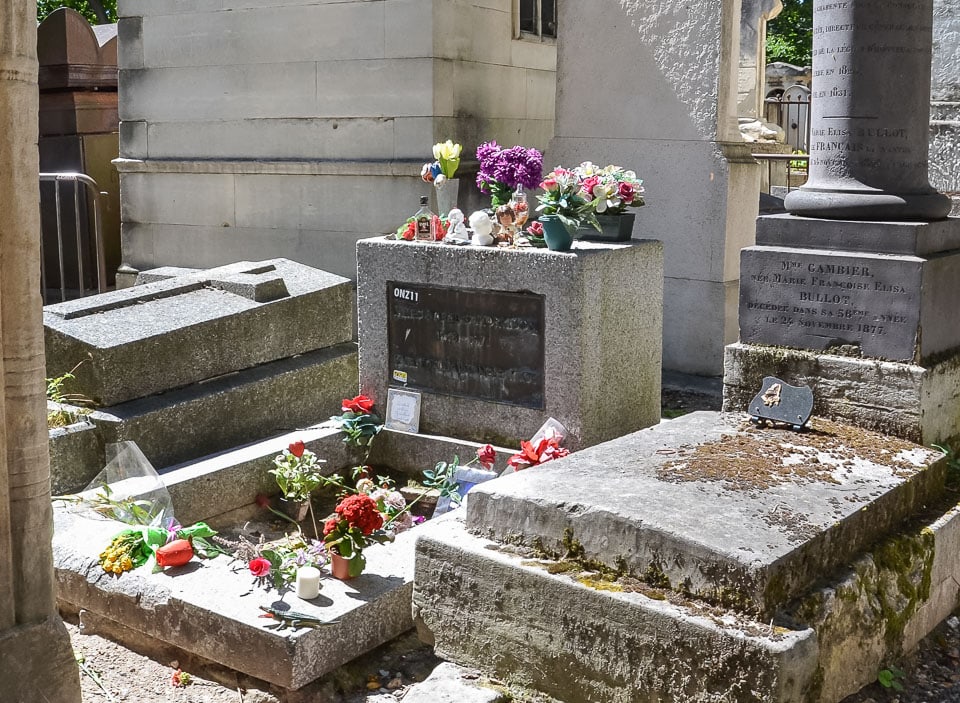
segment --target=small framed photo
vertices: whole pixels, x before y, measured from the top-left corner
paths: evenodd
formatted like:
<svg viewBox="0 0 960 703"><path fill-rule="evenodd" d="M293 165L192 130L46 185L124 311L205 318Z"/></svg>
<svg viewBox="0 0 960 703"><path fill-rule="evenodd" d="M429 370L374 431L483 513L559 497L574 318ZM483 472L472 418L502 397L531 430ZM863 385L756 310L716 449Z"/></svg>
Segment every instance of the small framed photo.
<svg viewBox="0 0 960 703"><path fill-rule="evenodd" d="M418 433L421 407L421 394L416 392L391 388L388 391L386 412L385 427L395 430L414 433Z"/></svg>

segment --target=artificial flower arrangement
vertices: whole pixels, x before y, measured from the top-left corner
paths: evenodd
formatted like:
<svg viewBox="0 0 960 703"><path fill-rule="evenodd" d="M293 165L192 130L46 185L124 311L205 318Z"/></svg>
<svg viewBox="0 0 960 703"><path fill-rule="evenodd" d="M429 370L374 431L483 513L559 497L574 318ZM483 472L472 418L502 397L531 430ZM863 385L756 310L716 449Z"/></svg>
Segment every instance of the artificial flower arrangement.
<svg viewBox="0 0 960 703"><path fill-rule="evenodd" d="M595 214L596 205L588 192L583 189L582 179L576 172L558 166L544 178L540 185L543 192L537 196L540 203L536 210L543 215L556 216L571 231L577 229L583 224L588 224L599 231L600 227Z"/></svg>
<svg viewBox="0 0 960 703"><path fill-rule="evenodd" d="M635 172L619 166L609 165L601 169L588 160L572 170L580 183L580 189L584 198L590 201L595 212L602 215L620 215L629 207L640 207L646 204L643 197L644 189L642 185L643 181L637 178Z"/></svg>
<svg viewBox="0 0 960 703"><path fill-rule="evenodd" d="M479 163L479 169L476 182L480 191L491 196L493 208L509 203L512 193L519 187L531 189L536 188L541 181L543 161L542 153L534 148L526 148L522 146L514 146L506 149L498 145L496 140L479 144L476 152Z"/></svg>
<svg viewBox="0 0 960 703"><path fill-rule="evenodd" d="M441 185L442 181L437 182L441 177L445 179L453 179L460 162L460 156L462 152L462 144L454 143L449 139L444 142L438 143L433 146L433 154L435 161L424 164L421 171L421 177L425 182Z"/></svg>

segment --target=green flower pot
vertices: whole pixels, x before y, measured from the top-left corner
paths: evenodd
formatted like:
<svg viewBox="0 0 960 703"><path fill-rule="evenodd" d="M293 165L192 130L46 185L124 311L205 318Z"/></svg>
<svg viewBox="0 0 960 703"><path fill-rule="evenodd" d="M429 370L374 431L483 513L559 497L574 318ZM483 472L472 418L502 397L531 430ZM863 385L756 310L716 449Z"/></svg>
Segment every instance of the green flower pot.
<svg viewBox="0 0 960 703"><path fill-rule="evenodd" d="M570 250L573 242L573 236L566 226L557 215L541 215L539 220L543 227L544 231L544 238L548 249L552 251L565 252Z"/></svg>

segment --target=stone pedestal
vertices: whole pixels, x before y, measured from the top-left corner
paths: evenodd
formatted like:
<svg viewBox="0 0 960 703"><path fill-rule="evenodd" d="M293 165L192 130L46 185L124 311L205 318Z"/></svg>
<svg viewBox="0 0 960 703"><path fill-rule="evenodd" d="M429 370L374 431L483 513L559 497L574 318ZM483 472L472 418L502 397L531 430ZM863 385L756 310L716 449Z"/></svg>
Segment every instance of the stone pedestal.
<svg viewBox="0 0 960 703"><path fill-rule="evenodd" d="M514 447L531 437L549 416L563 423L571 433L564 445L571 449L592 445L659 422L662 304L662 248L659 242L634 240L630 245L576 242L571 253L449 246L376 238L358 242L358 294L361 391L385 407L388 387L405 388L422 393L420 431Z"/></svg>
<svg viewBox="0 0 960 703"><path fill-rule="evenodd" d="M953 355L960 346L960 330L954 322L960 303L960 219L931 222L860 222L775 215L758 218L756 246L743 249L741 263L740 342L726 349L724 384L724 409L744 409L767 375L775 375L792 384L810 385L814 390L816 414L837 418L925 443L939 442L960 432L960 366Z"/></svg>

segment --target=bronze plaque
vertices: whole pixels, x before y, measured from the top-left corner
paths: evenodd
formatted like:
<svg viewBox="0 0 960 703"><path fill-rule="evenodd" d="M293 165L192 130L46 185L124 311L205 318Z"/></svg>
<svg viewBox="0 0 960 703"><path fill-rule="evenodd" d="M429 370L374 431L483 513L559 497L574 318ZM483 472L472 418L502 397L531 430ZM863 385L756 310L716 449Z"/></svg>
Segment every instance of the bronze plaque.
<svg viewBox="0 0 960 703"><path fill-rule="evenodd" d="M387 282L389 365L389 383L440 394L461 396L539 409L544 409L544 299L543 295Z"/></svg>

